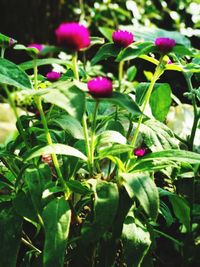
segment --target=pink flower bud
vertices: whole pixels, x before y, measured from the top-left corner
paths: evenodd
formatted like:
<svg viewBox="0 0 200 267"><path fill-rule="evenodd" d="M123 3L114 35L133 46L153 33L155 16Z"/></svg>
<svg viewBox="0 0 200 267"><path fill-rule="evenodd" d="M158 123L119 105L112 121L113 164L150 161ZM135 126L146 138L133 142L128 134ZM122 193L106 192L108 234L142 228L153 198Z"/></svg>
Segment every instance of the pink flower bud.
<svg viewBox="0 0 200 267"><path fill-rule="evenodd" d="M164 53L165 54L171 51L172 49L176 44L175 40L173 39L161 37L160 38L156 38L155 43L155 45L159 48L160 52Z"/></svg>
<svg viewBox="0 0 200 267"><path fill-rule="evenodd" d="M69 22L71 23L63 23L59 25L55 32L58 44L66 47L73 50L78 51L89 46L90 44L90 35L88 29L84 26L78 23L74 22Z"/></svg>
<svg viewBox="0 0 200 267"><path fill-rule="evenodd" d="M58 80L61 76L62 75L58 72L53 71L49 72L46 74L46 78L50 81L53 82Z"/></svg>
<svg viewBox="0 0 200 267"><path fill-rule="evenodd" d="M141 157L145 155L146 151L146 149L144 148L136 148L134 151L134 155L138 157Z"/></svg>
<svg viewBox="0 0 200 267"><path fill-rule="evenodd" d="M112 89L113 91L112 81L104 77L97 77L93 79L92 79L87 83L88 89L91 95L95 98L108 97L112 96Z"/></svg>
<svg viewBox="0 0 200 267"><path fill-rule="evenodd" d="M134 35L130 32L126 31L118 30L114 32L113 31L112 37L114 44L115 44L121 47L125 47L124 48L128 46L132 43L133 43L134 39Z"/></svg>

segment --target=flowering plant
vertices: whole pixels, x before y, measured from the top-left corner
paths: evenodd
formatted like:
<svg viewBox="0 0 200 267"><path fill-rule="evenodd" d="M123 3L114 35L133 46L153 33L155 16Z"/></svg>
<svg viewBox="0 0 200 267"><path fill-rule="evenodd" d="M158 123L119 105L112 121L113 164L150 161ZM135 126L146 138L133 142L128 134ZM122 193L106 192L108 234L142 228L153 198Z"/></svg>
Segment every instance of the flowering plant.
<svg viewBox="0 0 200 267"><path fill-rule="evenodd" d="M1 145L0 156L1 165L0 184L0 237L4 243L0 251L2 266L16 266L17 261L23 266L30 266L31 262L45 267L82 266L86 267L115 266L144 266L155 259L154 253L157 240L163 238L172 243L182 256L185 237L192 242L199 230L194 217L190 215L198 204L194 190L191 196L186 197L178 191L176 184L189 172L192 177L191 184L193 189L197 180L200 156L195 150L194 141L200 117L200 113L197 103L199 99L199 89L193 88L191 79L194 73L199 72L197 50L186 47L184 42L180 43L181 38L159 38L152 40L134 40L130 29L113 31L109 37L109 42L102 44L90 62L80 56L92 46L103 42L97 38L91 38L88 28L78 23L61 23L56 30L57 45L65 52L65 59L55 58L41 58L29 53L31 48L35 48L40 52L45 50L45 46L34 44L28 47L15 45L15 49L22 49L32 56L32 60L17 65L4 57L4 50L0 62L0 82L4 101L9 103L16 117L16 134ZM165 71L179 71L185 78L189 89L188 96L192 102L194 114L190 135L185 139L178 136L165 124L172 101L177 101L173 94L170 85L159 80ZM141 61L145 60L151 63L154 70L148 82L135 83L137 69L133 63L136 58ZM45 78L40 72L40 66L56 64L65 68L62 75L56 71L48 73ZM172 236L166 231L175 221L183 229L180 236ZM118 71L112 71L110 57L115 59L114 65L118 67ZM20 116L19 108L25 109L26 113ZM103 64L107 65L109 73L102 68ZM32 229L32 235L26 229ZM54 46L50 52L57 50ZM169 65L169 57L173 60Z"/></svg>

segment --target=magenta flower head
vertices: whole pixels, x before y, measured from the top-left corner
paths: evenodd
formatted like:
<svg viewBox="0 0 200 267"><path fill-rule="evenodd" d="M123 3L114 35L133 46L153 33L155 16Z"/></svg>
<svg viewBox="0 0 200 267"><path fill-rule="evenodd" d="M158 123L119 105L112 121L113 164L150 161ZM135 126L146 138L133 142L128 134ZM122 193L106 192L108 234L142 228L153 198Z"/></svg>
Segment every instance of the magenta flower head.
<svg viewBox="0 0 200 267"><path fill-rule="evenodd" d="M161 37L160 38L156 38L155 43L155 45L159 48L160 52L164 53L165 54L171 51L172 49L176 44L175 40L173 39Z"/></svg>
<svg viewBox="0 0 200 267"><path fill-rule="evenodd" d="M41 52L43 48L43 45L34 43L33 44L29 44L28 47L31 48L35 48L39 51L37 52Z"/></svg>
<svg viewBox="0 0 200 267"><path fill-rule="evenodd" d="M58 80L61 76L62 75L58 72L53 71L49 72L46 74L46 78L50 81L53 82Z"/></svg>
<svg viewBox="0 0 200 267"><path fill-rule="evenodd" d="M138 157L141 157L145 155L146 153L146 149L144 148L136 148L134 151L134 155Z"/></svg>
<svg viewBox="0 0 200 267"><path fill-rule="evenodd" d="M126 31L119 30L115 31L114 31L112 35L112 39L115 45L119 46L124 48L128 46L132 43L133 43L134 39L134 35L130 32Z"/></svg>
<svg viewBox="0 0 200 267"><path fill-rule="evenodd" d="M89 92L94 98L108 97L112 96L113 86L112 87L112 82L111 80L104 77L97 77L95 78L90 80L87 84Z"/></svg>
<svg viewBox="0 0 200 267"><path fill-rule="evenodd" d="M72 23L63 23L59 25L55 32L56 33L57 43L60 45L65 46L70 49L73 50L78 51L84 48L87 48L90 44L90 35L88 29L84 26L80 24L75 22L70 22Z"/></svg>

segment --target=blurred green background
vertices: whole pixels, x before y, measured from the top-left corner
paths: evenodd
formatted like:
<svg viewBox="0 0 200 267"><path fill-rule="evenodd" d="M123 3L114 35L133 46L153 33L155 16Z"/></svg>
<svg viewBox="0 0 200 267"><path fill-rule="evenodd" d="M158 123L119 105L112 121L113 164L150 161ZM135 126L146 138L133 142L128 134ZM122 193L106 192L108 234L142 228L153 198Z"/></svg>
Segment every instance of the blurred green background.
<svg viewBox="0 0 200 267"><path fill-rule="evenodd" d="M36 0L0 0L0 7L1 14L0 19L0 32L11 36L19 41L20 43L27 44L31 42L50 43L55 43L54 29L63 21L81 21L89 26L92 35L97 35L97 26L107 26L115 29L120 24L126 24L143 25L147 27L157 27L169 30L175 30L179 31L191 39L193 46L198 47L198 38L200 35L200 0L189 0L135 0L120 0L116 1L108 0Z"/></svg>

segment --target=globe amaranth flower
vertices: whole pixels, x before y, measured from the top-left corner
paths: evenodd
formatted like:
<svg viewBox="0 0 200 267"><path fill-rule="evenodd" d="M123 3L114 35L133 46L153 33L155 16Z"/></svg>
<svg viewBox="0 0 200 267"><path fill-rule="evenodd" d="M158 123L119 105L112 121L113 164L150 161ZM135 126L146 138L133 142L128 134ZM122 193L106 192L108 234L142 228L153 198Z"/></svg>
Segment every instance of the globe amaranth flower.
<svg viewBox="0 0 200 267"><path fill-rule="evenodd" d="M144 148L136 148L134 151L134 155L138 157L141 157L145 155L146 153L146 149Z"/></svg>
<svg viewBox="0 0 200 267"><path fill-rule="evenodd" d="M53 82L58 80L61 76L62 75L58 72L53 71L49 72L46 74L46 78L50 81Z"/></svg>
<svg viewBox="0 0 200 267"><path fill-rule="evenodd" d="M164 53L165 54L171 51L172 49L176 44L175 40L173 39L161 37L160 38L156 38L155 43L155 45L159 48L160 52Z"/></svg>
<svg viewBox="0 0 200 267"><path fill-rule="evenodd" d="M119 46L124 48L128 46L132 43L133 43L134 39L134 35L130 32L121 30L116 30L118 31L114 31L112 35L112 39L115 45Z"/></svg>
<svg viewBox="0 0 200 267"><path fill-rule="evenodd" d="M94 98L108 97L112 96L113 86L112 87L112 82L111 80L104 77L97 77L95 78L90 80L87 84L89 92Z"/></svg>
<svg viewBox="0 0 200 267"><path fill-rule="evenodd" d="M29 44L28 47L31 48L35 48L39 51L37 52L41 52L43 48L43 45L35 43L31 44Z"/></svg>
<svg viewBox="0 0 200 267"><path fill-rule="evenodd" d="M84 26L78 23L74 22L69 22L71 23L63 23L59 25L55 32L58 44L66 47L72 50L78 51L84 48L87 48L90 44L90 35L88 29Z"/></svg>

